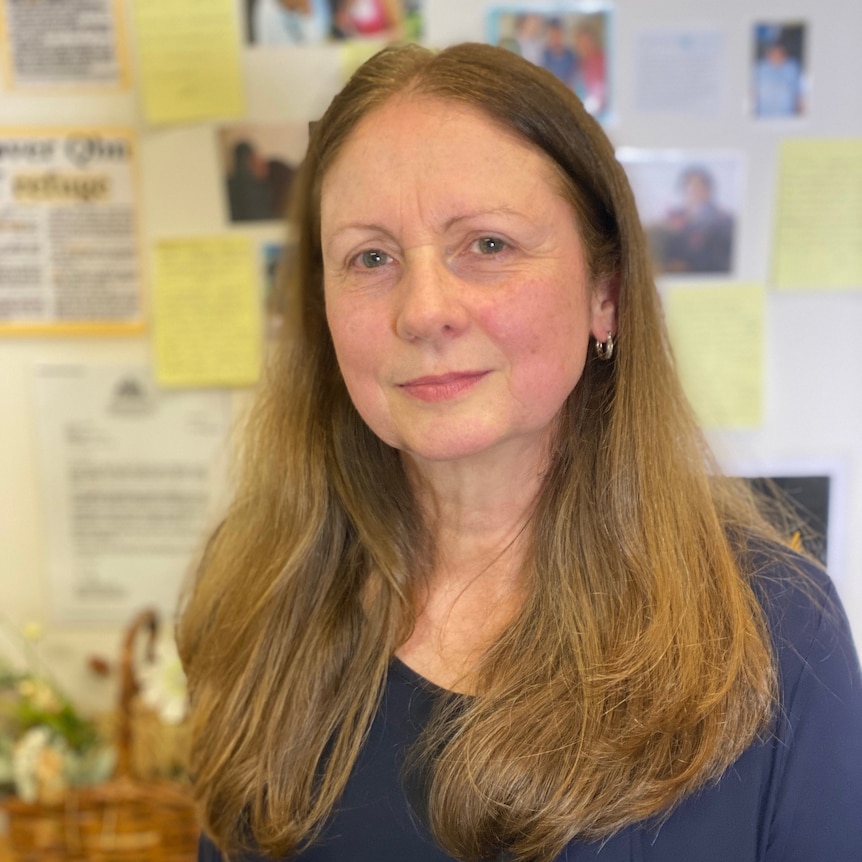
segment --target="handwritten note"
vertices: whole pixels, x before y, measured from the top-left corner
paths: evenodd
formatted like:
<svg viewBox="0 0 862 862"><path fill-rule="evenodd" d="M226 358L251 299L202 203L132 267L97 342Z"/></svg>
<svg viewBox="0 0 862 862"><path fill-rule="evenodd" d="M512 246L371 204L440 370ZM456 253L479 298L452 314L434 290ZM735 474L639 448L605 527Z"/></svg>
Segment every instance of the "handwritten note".
<svg viewBox="0 0 862 862"><path fill-rule="evenodd" d="M716 284L705 286L680 286L670 289L666 297L667 321L682 383L690 402L704 427L752 427L760 424L762 416L765 300L764 290L757 285L737 284Z"/></svg>
<svg viewBox="0 0 862 862"><path fill-rule="evenodd" d="M231 0L137 0L134 6L144 115L151 124L172 123L238 116L243 113L243 102L239 55L240 38L236 11Z"/></svg>
<svg viewBox="0 0 862 862"><path fill-rule="evenodd" d="M862 288L862 139L790 139L782 142L780 153L779 183L774 268L774 280L778 288Z"/></svg>
<svg viewBox="0 0 862 862"><path fill-rule="evenodd" d="M245 237L167 239L159 242L156 249L154 304L154 334L157 378L164 386L240 386L253 384L260 373L262 326L255 252L251 240Z"/></svg>

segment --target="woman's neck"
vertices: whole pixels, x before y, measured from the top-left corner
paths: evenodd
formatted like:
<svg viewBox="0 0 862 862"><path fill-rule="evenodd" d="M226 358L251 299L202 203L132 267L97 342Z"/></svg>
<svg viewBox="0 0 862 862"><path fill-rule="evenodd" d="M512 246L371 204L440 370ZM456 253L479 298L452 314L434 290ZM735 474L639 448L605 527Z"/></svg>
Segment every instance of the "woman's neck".
<svg viewBox="0 0 862 862"><path fill-rule="evenodd" d="M406 465L427 518L436 551L434 566L417 594L416 624L410 637L398 650L399 658L423 676L442 687L460 691L471 691L470 674L484 653L517 614L524 600L523 566L529 535L529 522L535 500L541 486L543 466L534 459L517 459L505 466L499 463L421 464L407 460Z"/></svg>

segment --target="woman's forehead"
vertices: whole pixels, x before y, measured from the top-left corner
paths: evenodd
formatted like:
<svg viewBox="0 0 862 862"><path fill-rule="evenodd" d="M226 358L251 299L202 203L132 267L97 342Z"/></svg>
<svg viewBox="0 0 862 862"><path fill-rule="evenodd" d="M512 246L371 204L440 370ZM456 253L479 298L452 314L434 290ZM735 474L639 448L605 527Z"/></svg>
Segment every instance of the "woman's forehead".
<svg viewBox="0 0 862 862"><path fill-rule="evenodd" d="M464 168L464 162L481 148L481 167L493 175L497 162L507 162L514 153L521 171L532 168L568 199L564 169L539 146L482 107L469 102L411 91L393 95L366 113L340 143L338 149L322 168L319 187L324 190L334 169L348 162L352 170L362 170L365 166L378 165L386 157L396 157L405 162L420 163L433 146L446 148L447 140L451 137L449 172L456 174Z"/></svg>

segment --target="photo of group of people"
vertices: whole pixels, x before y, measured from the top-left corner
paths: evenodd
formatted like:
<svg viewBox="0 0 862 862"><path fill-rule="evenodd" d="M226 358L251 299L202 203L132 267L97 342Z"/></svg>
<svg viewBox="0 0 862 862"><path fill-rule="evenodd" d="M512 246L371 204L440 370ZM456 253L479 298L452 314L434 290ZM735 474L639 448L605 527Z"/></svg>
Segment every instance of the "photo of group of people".
<svg viewBox="0 0 862 862"><path fill-rule="evenodd" d="M247 42L254 45L301 45L318 44L333 40L358 39L372 39L389 42L419 40L422 30L420 0L245 0Z"/></svg>
<svg viewBox="0 0 862 862"><path fill-rule="evenodd" d="M509 5L491 8L488 13L488 42L508 48L551 72L579 95L588 111L599 119L604 119L609 112L611 101L608 68L610 8L597 8L596 4L555 4L551 12L540 12L534 4L525 4L517 6Z"/></svg>

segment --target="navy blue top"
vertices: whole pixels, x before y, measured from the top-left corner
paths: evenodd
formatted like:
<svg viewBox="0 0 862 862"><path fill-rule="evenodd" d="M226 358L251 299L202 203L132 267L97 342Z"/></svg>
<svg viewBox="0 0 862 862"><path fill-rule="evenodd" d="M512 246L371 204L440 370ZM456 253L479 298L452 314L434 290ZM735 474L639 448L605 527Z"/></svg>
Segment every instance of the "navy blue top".
<svg viewBox="0 0 862 862"><path fill-rule="evenodd" d="M825 611L810 589L798 590L793 576L779 572L776 577L761 576L758 586L779 660L781 700L770 739L752 744L718 781L683 801L660 826L650 821L630 826L602 842L572 841L557 861L640 862L862 862L862 674L844 613L826 576L814 571L812 577L833 603ZM395 659L387 679L382 702L343 798L327 826L322 841L296 858L306 862L450 862L452 858L439 849L414 814L417 789L403 786L402 767L405 751L415 742L436 700L445 693ZM222 857L206 838L201 840L198 862L221 862ZM264 857L249 855L238 862L260 862Z"/></svg>

